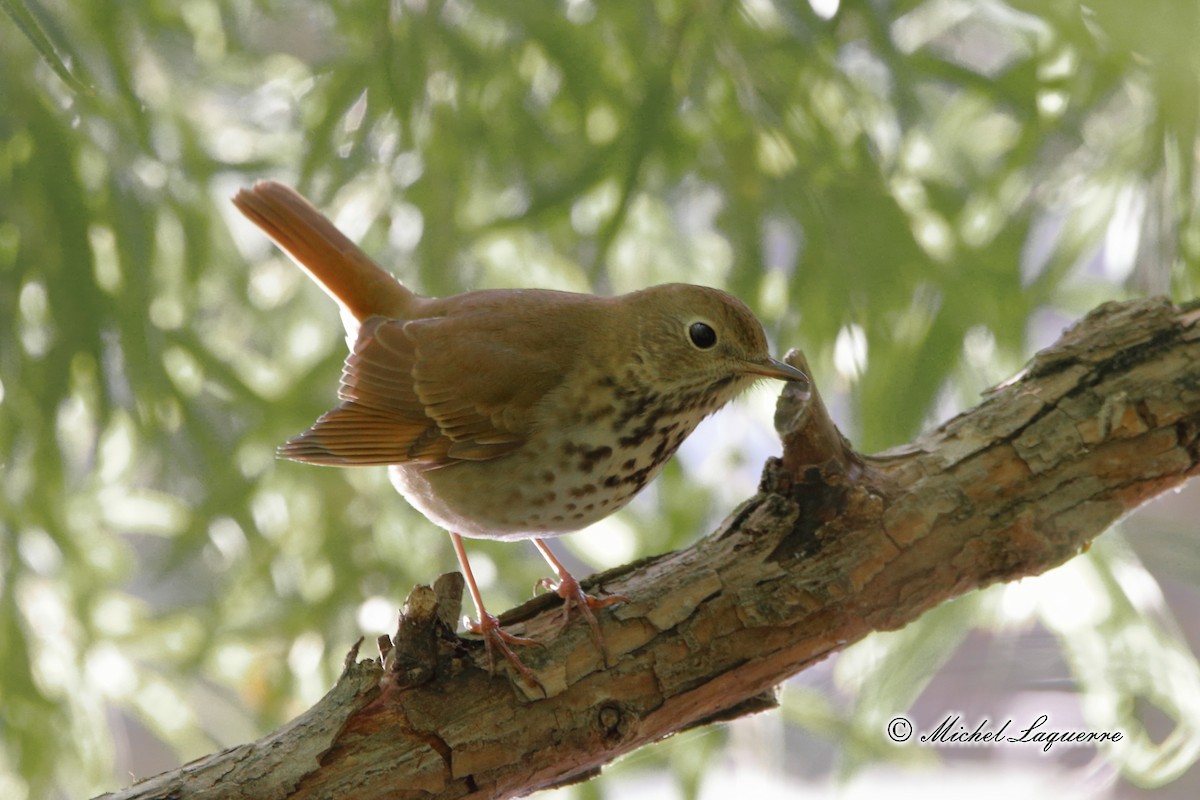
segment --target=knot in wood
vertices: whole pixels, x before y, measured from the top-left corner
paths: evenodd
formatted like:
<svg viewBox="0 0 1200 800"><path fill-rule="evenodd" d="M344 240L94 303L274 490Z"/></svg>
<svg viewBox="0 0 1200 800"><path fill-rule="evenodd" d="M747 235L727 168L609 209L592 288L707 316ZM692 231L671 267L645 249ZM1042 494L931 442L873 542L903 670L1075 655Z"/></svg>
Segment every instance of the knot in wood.
<svg viewBox="0 0 1200 800"><path fill-rule="evenodd" d="M628 720L619 703L609 701L599 707L597 715L598 724L605 739L612 741L623 739L629 727Z"/></svg>

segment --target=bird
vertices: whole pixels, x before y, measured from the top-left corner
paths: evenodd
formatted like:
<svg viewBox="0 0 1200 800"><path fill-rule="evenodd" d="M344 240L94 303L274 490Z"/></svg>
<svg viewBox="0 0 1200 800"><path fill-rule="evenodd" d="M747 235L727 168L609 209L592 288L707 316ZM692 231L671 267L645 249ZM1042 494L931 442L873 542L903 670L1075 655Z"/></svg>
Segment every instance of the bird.
<svg viewBox="0 0 1200 800"><path fill-rule="evenodd" d="M763 326L742 300L717 289L673 282L615 296L526 288L477 290L440 298L417 295L363 251L296 190L276 181L261 181L236 193L232 202L341 306L353 344L340 376L339 404L277 449L280 457L319 466L387 466L392 484L426 518L449 533L479 620L464 619L466 629L483 637L492 672L497 650L524 679L539 682L511 647L536 643L505 631L484 606L462 539L531 540L556 575L538 584L564 598L564 621L578 608L603 652L603 641L593 610L627 599L621 596L595 597L586 593L548 546L547 539L582 529L622 508L653 479L699 422L762 377L808 384L807 374L770 356Z"/></svg>

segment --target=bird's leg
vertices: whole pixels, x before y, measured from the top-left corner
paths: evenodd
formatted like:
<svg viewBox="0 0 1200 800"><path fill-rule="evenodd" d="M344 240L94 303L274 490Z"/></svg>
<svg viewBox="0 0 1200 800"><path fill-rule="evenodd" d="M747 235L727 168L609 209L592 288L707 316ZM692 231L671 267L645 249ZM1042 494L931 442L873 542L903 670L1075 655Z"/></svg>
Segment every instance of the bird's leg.
<svg viewBox="0 0 1200 800"><path fill-rule="evenodd" d="M605 607L629 599L620 595L610 595L603 598L598 598L587 594L579 583L549 548L543 539L533 538L533 543L554 571L558 578L557 582L545 577L538 581L535 588L542 588L556 593L564 599L563 616L563 626L568 622L572 608L578 608L590 626L593 639L608 663L608 655L598 622L592 609Z"/></svg>
<svg viewBox="0 0 1200 800"><path fill-rule="evenodd" d="M460 535L450 531L452 542L480 620L476 622L467 617L463 617L463 623L468 631L483 636L489 663L489 671L494 674L495 668L494 654L497 649L520 675L532 683L540 687L540 683L532 671L520 661L509 645L531 645L540 644L535 640L510 634L502 629L496 617L487 612L468 560Z"/></svg>

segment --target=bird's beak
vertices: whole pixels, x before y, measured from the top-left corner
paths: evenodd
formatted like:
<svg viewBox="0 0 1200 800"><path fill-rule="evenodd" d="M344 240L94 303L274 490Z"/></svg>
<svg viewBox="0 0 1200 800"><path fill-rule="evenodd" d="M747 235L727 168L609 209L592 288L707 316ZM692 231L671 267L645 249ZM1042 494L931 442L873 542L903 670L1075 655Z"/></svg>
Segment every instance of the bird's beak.
<svg viewBox="0 0 1200 800"><path fill-rule="evenodd" d="M749 361L745 363L746 372L771 378L789 381L796 381L807 387L810 383L808 376L802 371L778 360L767 355L760 360Z"/></svg>

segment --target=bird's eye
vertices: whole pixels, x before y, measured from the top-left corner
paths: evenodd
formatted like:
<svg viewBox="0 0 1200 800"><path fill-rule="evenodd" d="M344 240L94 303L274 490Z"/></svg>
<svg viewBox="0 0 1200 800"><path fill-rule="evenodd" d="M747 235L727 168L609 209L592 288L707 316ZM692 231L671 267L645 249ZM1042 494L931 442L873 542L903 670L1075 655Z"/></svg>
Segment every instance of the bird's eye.
<svg viewBox="0 0 1200 800"><path fill-rule="evenodd" d="M712 348L717 342L717 337L716 333L711 326L703 322L693 322L688 329L688 335L693 345L702 350L706 350Z"/></svg>

